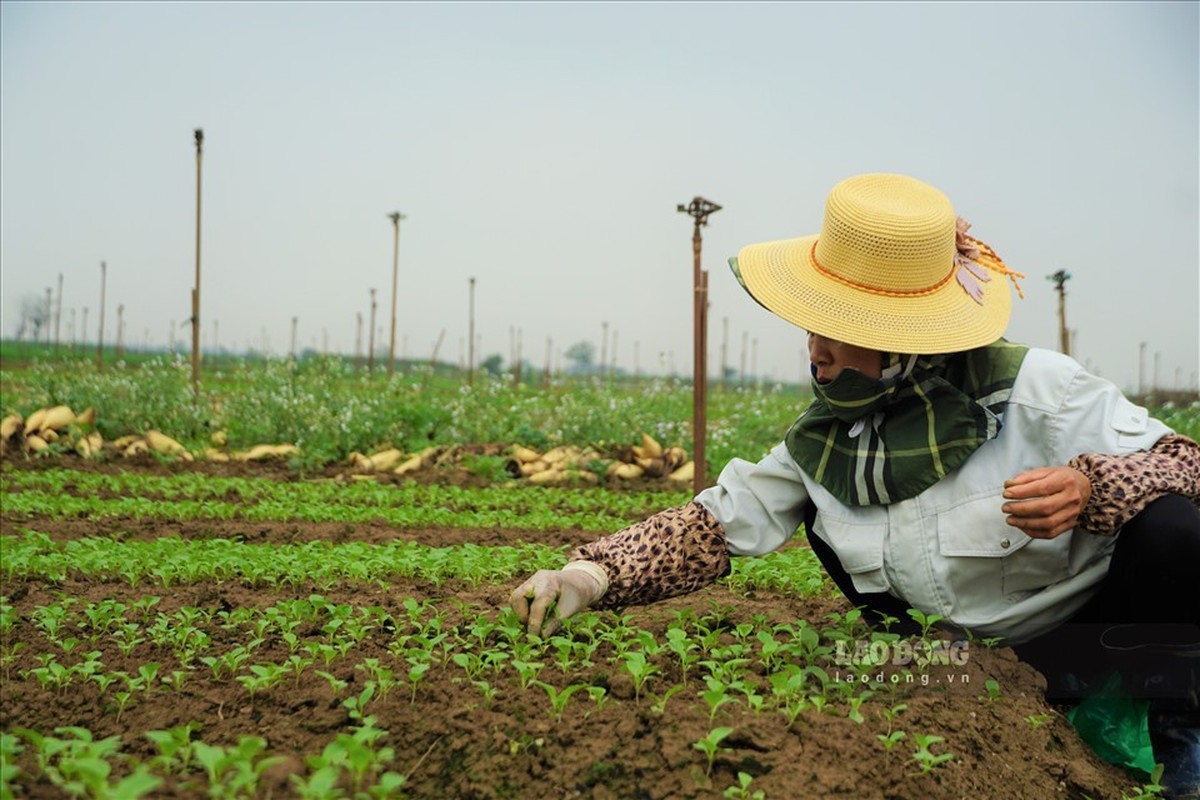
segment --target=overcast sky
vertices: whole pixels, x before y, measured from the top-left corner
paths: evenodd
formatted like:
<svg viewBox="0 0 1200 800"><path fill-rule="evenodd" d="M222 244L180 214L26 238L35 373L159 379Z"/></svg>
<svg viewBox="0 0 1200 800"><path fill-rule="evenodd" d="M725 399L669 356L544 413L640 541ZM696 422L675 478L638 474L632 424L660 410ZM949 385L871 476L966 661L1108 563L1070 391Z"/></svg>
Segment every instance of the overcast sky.
<svg viewBox="0 0 1200 800"><path fill-rule="evenodd" d="M123 304L127 345L189 343L196 226L195 127L204 128L201 317L204 342L288 352L295 316L300 347L355 352L358 314L370 318L369 289L377 289L377 346L388 347L394 232L387 213L400 210L397 355L428 357L441 336L440 358L457 363L467 351L468 279L476 276L476 325L483 355L511 353L512 330L520 329L523 356L539 367L578 340L599 344L607 322L620 368L691 370L692 220L675 209L699 194L723 206L704 231L703 264L711 272L710 371L740 366L743 341L760 374L794 382L805 367L802 332L759 308L736 284L725 261L746 243L817 233L830 186L861 171L902 172L936 185L1012 268L1026 272L1026 300L1016 302L1008 337L1057 348L1056 298L1048 274L1067 269L1067 313L1078 360L1130 390L1154 377L1167 389L1196 383L1200 329L1198 10L1196 2L929 4L578 3L568 4L0 3L0 329L15 335L22 301L63 285L60 337L96 340L102 261L107 263L106 340L115 337L117 306Z"/></svg>

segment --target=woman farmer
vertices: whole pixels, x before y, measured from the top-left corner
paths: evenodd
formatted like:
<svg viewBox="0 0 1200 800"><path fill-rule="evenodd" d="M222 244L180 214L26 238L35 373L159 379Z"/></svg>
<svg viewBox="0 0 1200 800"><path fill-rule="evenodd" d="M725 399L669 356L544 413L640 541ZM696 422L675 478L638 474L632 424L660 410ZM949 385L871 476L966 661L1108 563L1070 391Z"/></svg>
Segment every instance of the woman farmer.
<svg viewBox="0 0 1200 800"><path fill-rule="evenodd" d="M1123 635L1131 648L1146 644L1127 623L1155 623L1155 639L1175 645L1200 642L1200 606L1194 589L1200 575L1200 447L1129 402L1113 384L1089 374L1068 356L1004 341L1012 301L1008 282L1023 276L1009 270L991 248L972 236L941 191L908 176L872 173L843 180L830 193L820 234L747 246L730 262L741 285L766 309L807 331L815 400L765 458L755 464L735 458L695 500L574 550L562 570L540 570L512 592L511 605L532 633L550 634L569 616L586 607L609 608L648 603L699 589L728 574L731 556L764 555L787 542L800 525L836 584L853 604L903 620L908 607L1020 647L1053 681L1080 665L1051 664L1043 657L1064 632L1083 631Z"/></svg>

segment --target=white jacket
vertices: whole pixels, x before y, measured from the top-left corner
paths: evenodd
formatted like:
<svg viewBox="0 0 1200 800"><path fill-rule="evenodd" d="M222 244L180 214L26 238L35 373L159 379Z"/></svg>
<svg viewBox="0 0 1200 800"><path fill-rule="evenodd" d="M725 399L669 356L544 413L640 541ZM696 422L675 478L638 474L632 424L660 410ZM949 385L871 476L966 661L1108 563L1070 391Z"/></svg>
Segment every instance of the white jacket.
<svg viewBox="0 0 1200 800"><path fill-rule="evenodd" d="M777 549L791 538L802 521L803 506L811 499L818 511L813 532L832 547L858 591L888 592L927 614L937 614L982 636L1001 636L1015 644L1049 631L1080 609L1095 592L1108 567L1116 539L1072 530L1051 539L1033 539L1005 522L1003 482L1026 469L1062 464L1082 453L1122 454L1147 449L1171 430L1130 401L1111 383L1086 373L1076 361L1055 352L1031 348L1022 364L997 437L981 446L963 465L914 498L884 506L846 506L799 469L782 442L757 464L736 458L724 468L716 485L695 498L722 523L731 555L760 555Z"/></svg>

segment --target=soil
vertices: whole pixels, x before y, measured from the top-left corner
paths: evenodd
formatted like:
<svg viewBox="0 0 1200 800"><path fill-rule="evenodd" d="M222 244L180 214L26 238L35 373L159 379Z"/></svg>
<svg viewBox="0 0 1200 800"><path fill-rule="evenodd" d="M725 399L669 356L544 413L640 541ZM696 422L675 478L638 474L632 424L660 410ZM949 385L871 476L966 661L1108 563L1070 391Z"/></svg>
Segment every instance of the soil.
<svg viewBox="0 0 1200 800"><path fill-rule="evenodd" d="M653 694L681 680L677 667L669 664L639 695L627 672L598 658L595 666L568 676L549 666L538 677L559 687L581 682L608 687L610 700L602 706L573 698L558 722L550 716L546 692L507 681L489 702L453 665L434 666L413 698L405 685L371 701L370 712L388 733L380 742L395 751L391 769L408 776L404 796L421 798L720 798L745 773L753 778L747 797L760 790L766 798L857 798L887 800L935 798L1119 798L1140 783L1136 776L1104 763L1083 743L1063 715L1043 700L1044 678L1007 649L973 648L968 661L930 683L884 689L864 704L861 723L838 711L805 711L792 724L778 711L754 712L743 702L722 705L713 721L698 694L706 688L694 669L685 688L656 711ZM256 797L296 797L293 777L309 774L307 760L357 724L326 681L308 672L298 685L288 680L252 698L237 681L214 681L199 670L181 690L155 689L153 700L131 703L118 717L90 681L57 693L44 691L25 672L39 665L33 652L21 651L3 677L0 729L28 728L47 733L65 725L87 728L97 739L120 735L123 751L148 762L157 752L143 734L196 721L206 744L230 746L246 735L262 736L281 761L266 771ZM503 610L512 586L408 583L255 589L220 581L161 588L70 579L54 584L36 580L2 580L0 592L20 617L10 640L40 640L31 620L34 609L67 595L84 605L109 598L130 604L150 594L163 597L155 610L167 613L182 606L262 608L317 593L336 603L382 607L400 619L404 598L429 599L455 624L459 608ZM383 542L399 538L441 546L469 542L492 546L534 540L553 545L584 543L605 532L566 530L543 534L524 531L391 528L385 525L116 520L97 522L17 517L0 510L0 536L31 528L63 540L97 535L223 537L258 543L318 540ZM730 626L757 618L824 625L828 614L850 610L839 597L801 598L764 590L742 595L719 584L685 597L628 610L630 623L662 637L675 612L690 610L699 616L719 608ZM887 754L877 737L889 728L882 711L906 703L895 728L945 737L935 752L953 752L956 757L924 775L913 760L911 738ZM334 660L326 670L349 684L347 695L361 690L365 677L353 667L371 657L394 665L386 631L365 638L347 658ZM106 669L136 672L138 665L155 660L166 675L179 666L169 650L141 643L127 657L118 650L103 653ZM88 465L86 469L176 471L183 468L296 479L282 467L254 465L144 465ZM705 756L692 746L717 725L734 728L709 768ZM16 797L59 798L60 790L41 778L17 782ZM207 797L201 781L163 784L154 797ZM254 662L286 661L288 648L275 637L255 650ZM203 627L216 643L227 635L214 620ZM998 682L1003 696L992 701L983 687L990 678ZM29 774L38 773L27 750L16 762Z"/></svg>

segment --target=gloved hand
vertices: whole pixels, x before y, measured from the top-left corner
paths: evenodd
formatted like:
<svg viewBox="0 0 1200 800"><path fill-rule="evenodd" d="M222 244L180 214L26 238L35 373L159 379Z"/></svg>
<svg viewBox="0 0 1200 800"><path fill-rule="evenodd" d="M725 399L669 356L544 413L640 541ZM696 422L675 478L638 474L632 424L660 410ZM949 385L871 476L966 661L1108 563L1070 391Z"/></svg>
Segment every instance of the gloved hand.
<svg viewBox="0 0 1200 800"><path fill-rule="evenodd" d="M509 603L530 634L548 637L562 626L563 620L584 609L599 599L607 589L607 581L602 570L597 565L574 562L563 570L540 570L511 592Z"/></svg>

